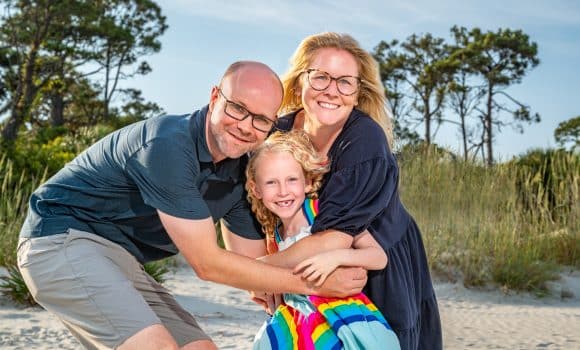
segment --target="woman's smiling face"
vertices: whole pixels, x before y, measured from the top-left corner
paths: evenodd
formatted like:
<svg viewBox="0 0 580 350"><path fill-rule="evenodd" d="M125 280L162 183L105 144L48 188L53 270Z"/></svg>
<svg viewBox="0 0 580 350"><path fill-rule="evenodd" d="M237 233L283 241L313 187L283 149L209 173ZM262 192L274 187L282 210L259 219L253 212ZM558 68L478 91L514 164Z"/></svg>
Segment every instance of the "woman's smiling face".
<svg viewBox="0 0 580 350"><path fill-rule="evenodd" d="M316 125L325 126L337 126L342 127L355 106L356 106L358 97L358 92L351 95L344 95L339 92L337 85L337 80L332 80L326 89L320 91L314 90L308 81L308 76L304 72L301 83L302 87L301 92L302 104L306 113L306 118L311 119ZM322 48L315 52L308 68L326 72L333 78L348 76L359 77L359 72L357 62L353 55L344 50L333 48Z"/></svg>

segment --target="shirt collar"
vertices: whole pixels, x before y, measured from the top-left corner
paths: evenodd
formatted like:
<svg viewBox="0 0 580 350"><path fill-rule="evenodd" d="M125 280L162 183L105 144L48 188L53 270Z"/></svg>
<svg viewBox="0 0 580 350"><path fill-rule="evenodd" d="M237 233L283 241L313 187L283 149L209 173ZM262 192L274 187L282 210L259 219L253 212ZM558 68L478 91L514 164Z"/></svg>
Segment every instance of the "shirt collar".
<svg viewBox="0 0 580 350"><path fill-rule="evenodd" d="M278 130L283 131L288 131L292 130L297 114L303 110L303 107L297 110L287 114L279 118L278 119L275 125L274 131ZM350 114L342 128L342 130L348 129L353 122L365 114L356 108L355 107Z"/></svg>
<svg viewBox="0 0 580 350"><path fill-rule="evenodd" d="M198 160L205 163L212 162L212 157L209 151L209 148L207 142L205 130L206 130L206 119L209 108L209 104L199 110L194 112L192 116L192 132L193 136L196 141L196 145Z"/></svg>

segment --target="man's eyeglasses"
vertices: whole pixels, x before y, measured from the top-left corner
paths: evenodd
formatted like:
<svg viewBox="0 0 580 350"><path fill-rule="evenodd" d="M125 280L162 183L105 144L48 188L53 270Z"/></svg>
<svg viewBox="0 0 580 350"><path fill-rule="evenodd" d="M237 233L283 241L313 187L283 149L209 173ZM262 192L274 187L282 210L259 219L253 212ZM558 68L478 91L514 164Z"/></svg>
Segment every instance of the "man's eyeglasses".
<svg viewBox="0 0 580 350"><path fill-rule="evenodd" d="M224 110L227 115L235 120L242 121L251 116L252 126L257 130L265 133L270 131L275 122L265 116L251 113L244 107L228 99L223 93L220 88L216 88L225 101L225 108Z"/></svg>
<svg viewBox="0 0 580 350"><path fill-rule="evenodd" d="M317 69L312 68L306 70L308 81L310 85L313 89L318 91L322 91L328 88L333 80L337 81L336 82L337 88L339 92L343 95L348 96L352 95L357 92L362 81L363 80L358 77L346 75L345 76L333 77L328 73Z"/></svg>

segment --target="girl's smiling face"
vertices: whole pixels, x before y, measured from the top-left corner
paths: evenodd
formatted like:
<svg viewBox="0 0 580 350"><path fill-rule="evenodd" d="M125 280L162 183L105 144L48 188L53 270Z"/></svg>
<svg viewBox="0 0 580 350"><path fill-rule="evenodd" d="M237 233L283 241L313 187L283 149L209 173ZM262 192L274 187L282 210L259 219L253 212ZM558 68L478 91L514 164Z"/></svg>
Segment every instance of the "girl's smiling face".
<svg viewBox="0 0 580 350"><path fill-rule="evenodd" d="M301 208L307 193L311 190L311 186L306 179L302 167L289 152L266 152L261 155L256 164L254 192L256 197L262 201L265 207L279 217L285 227L288 227L301 211Z"/></svg>

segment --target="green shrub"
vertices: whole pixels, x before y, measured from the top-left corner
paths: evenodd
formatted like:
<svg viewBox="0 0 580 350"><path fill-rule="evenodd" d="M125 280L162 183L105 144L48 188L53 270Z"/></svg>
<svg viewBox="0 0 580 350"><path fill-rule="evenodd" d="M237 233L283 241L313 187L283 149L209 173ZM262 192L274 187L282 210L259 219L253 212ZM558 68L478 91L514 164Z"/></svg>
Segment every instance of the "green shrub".
<svg viewBox="0 0 580 350"><path fill-rule="evenodd" d="M68 162L72 160L75 156L104 136L114 130L112 127L104 125L97 125L92 127L84 127L77 130L73 133L62 127L33 130L21 133L15 143L6 152L14 163L17 170L25 170L30 173L37 174L46 171L50 177L64 166Z"/></svg>
<svg viewBox="0 0 580 350"><path fill-rule="evenodd" d="M30 306L36 305L36 301L34 300L25 283L20 272L16 266L12 265L7 268L8 275L0 277L0 293L19 304Z"/></svg>
<svg viewBox="0 0 580 350"><path fill-rule="evenodd" d="M495 262L493 268L493 280L505 289L520 290L531 292L539 296L546 296L549 292L546 281L557 279L557 269L555 265L549 262L537 260L531 260L531 255L523 250L519 251L511 251L504 256L499 256Z"/></svg>
<svg viewBox="0 0 580 350"><path fill-rule="evenodd" d="M146 263L143 267L145 272L155 279L158 283L163 284L166 280L166 274L170 272L170 268L171 260L165 260L157 261Z"/></svg>

